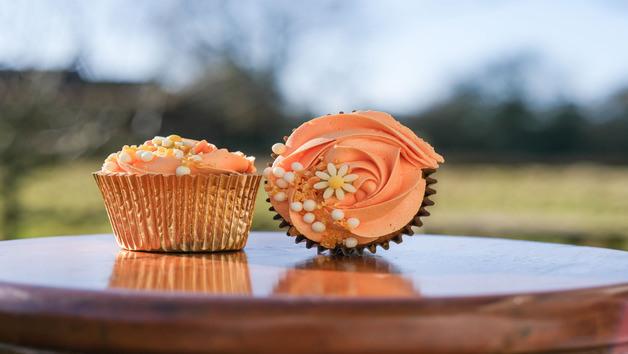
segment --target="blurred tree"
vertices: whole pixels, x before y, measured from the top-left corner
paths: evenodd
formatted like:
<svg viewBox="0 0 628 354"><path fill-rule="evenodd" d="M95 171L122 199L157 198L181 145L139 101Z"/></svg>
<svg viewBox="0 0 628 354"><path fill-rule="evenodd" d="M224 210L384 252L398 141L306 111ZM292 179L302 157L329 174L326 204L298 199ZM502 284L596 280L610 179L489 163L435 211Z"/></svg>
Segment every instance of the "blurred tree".
<svg viewBox="0 0 628 354"><path fill-rule="evenodd" d="M522 158L575 154L581 152L586 144L585 133L591 135L591 122L577 105L571 102L564 102L558 105L540 108L532 103L531 87L527 74L534 69L534 57L523 55L489 66L479 74L457 85L452 96L419 115L415 121L408 122L410 126L416 130L424 130L428 138L443 151L466 158L470 155L479 156L484 162L488 158L496 158L501 161L511 161ZM598 147L591 147L593 151Z"/></svg>
<svg viewBox="0 0 628 354"><path fill-rule="evenodd" d="M138 111L150 111L152 105L157 104L158 110L164 100L156 100L156 103L145 103L142 86L118 84L100 84L86 83L74 73L52 72L16 72L6 71L0 73L0 178L3 182L0 186L0 196L2 203L2 214L0 218L0 239L19 236L18 226L22 215L19 194L22 180L34 169L66 159L72 159L89 154L113 141L117 144L128 141L131 133L131 124Z"/></svg>
<svg viewBox="0 0 628 354"><path fill-rule="evenodd" d="M55 101L58 78L49 76L45 77L39 75L17 74L10 77L5 73L0 86L0 159L0 177L2 181L0 192L2 200L2 209L0 239L16 235L20 215L19 184L23 177L39 162L37 157L47 153L46 145L54 142L46 141L46 132L53 128L41 116L49 112ZM64 123L55 121L52 126ZM52 162L48 158L45 162Z"/></svg>
<svg viewBox="0 0 628 354"><path fill-rule="evenodd" d="M313 2L293 2L284 0L254 1L237 1L219 0L213 1L191 0L168 2L166 6L153 8L151 18L152 30L156 33L160 33L171 55L163 68L165 81L172 74L180 76L181 66L185 66L186 72L196 72L199 77L207 73L208 68L234 67L263 76L268 80L277 80L291 55L299 55L294 50L295 39L305 31L321 24L323 19L326 26L344 23L342 7L350 8L352 1L324 0Z"/></svg>
<svg viewBox="0 0 628 354"><path fill-rule="evenodd" d="M534 123L535 114L531 111L526 103L521 98L514 98L496 104L486 139L487 148L499 154L504 153L510 154L517 153L521 154L530 153L531 143L533 140L531 130Z"/></svg>
<svg viewBox="0 0 628 354"><path fill-rule="evenodd" d="M549 117L544 120L542 129L537 132L536 139L531 143L531 148L538 152L555 155L561 155L581 153L585 150L586 142L584 135L587 129L584 116L581 112L579 107L572 103L568 103L554 107L548 112ZM594 148L589 146L588 149Z"/></svg>
<svg viewBox="0 0 628 354"><path fill-rule="evenodd" d="M489 126L487 113L489 109L475 87L467 86L461 86L450 99L435 105L427 110L415 119L407 119L404 123L444 151L465 151L469 153L477 153L485 150L485 133Z"/></svg>
<svg viewBox="0 0 628 354"><path fill-rule="evenodd" d="M267 152L272 144L280 140L283 132L287 131L285 120L281 110L281 100L271 77L238 67L233 62L223 63L219 68L213 68L206 76L190 89L180 94L178 102L164 113L161 134L166 135L174 133L198 139L206 139L220 147L228 148L233 151L241 149L248 154L255 152Z"/></svg>
<svg viewBox="0 0 628 354"><path fill-rule="evenodd" d="M628 87L619 91L602 104L597 113L601 117L601 122L593 122L591 129L587 131L586 137L590 147L606 155L619 155L619 161L622 163L628 163Z"/></svg>
<svg viewBox="0 0 628 354"><path fill-rule="evenodd" d="M328 23L340 19L335 8L342 5L337 1L304 2L290 6L284 1L250 2L222 1L190 1L173 3L173 7L162 9L158 16L153 16L153 24L156 31L162 31L173 55L183 59L171 61L176 65L165 69L170 71L176 69L177 62L185 63L188 68L195 68L198 75L191 85L178 92L178 103L165 112L160 134L176 133L199 139L206 139L219 146L231 149L247 149L246 153L262 151L266 152L272 144L279 141L289 131L278 81L292 48L295 36L322 18Z"/></svg>

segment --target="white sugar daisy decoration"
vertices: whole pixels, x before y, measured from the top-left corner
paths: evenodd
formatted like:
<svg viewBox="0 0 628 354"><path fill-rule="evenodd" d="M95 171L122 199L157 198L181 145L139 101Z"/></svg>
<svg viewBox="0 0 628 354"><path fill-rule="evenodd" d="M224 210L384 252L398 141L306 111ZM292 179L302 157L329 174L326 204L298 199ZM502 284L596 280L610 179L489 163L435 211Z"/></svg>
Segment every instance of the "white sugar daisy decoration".
<svg viewBox="0 0 628 354"><path fill-rule="evenodd" d="M326 189L323 195L324 200L335 194L336 198L342 201L345 197L345 191L351 193L356 192L356 188L351 184L359 177L357 174L347 174L349 167L347 164L343 165L337 170L334 164L328 163L326 172L320 171L316 171L316 176L322 180L314 185L314 189Z"/></svg>

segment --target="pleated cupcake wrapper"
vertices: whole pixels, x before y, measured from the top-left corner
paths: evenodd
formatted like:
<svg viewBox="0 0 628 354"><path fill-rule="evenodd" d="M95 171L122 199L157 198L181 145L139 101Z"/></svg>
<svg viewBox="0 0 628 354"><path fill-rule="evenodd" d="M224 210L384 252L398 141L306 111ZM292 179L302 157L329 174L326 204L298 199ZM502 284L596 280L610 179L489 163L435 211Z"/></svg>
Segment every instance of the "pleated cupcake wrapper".
<svg viewBox="0 0 628 354"><path fill-rule="evenodd" d="M199 292L217 294L247 295L252 293L250 274L245 251L196 254L180 254L176 256L161 254L120 250L117 255L112 274L108 287L144 290L176 291Z"/></svg>
<svg viewBox="0 0 628 354"><path fill-rule="evenodd" d="M421 227L423 223L420 218L429 216L431 214L425 208L435 204L429 197L437 193L433 186L438 181L430 176L435 173L436 169L422 169L423 178L426 180L425 194L418 212L409 223L399 230L390 234L382 236L369 243L357 245L355 248L349 248L343 245L339 245L333 249L329 249L323 246L318 242L310 240L305 236L295 227L287 221L278 213L272 218L276 220L280 220L280 228L288 228L286 234L295 238L295 243L305 242L308 249L316 247L319 254L328 249L332 255L362 255L365 249L368 249L371 253L375 254L378 246L386 250L390 248L390 241L398 244L403 241L403 235L411 236L415 234L413 227ZM271 207L269 210L275 212L275 208ZM274 159L276 156L271 155ZM266 202L270 202L269 198Z"/></svg>
<svg viewBox="0 0 628 354"><path fill-rule="evenodd" d="M209 252L241 249L245 246L249 232L259 185L262 177L258 175L214 175L206 176L144 175L96 172L93 174L101 191L116 240L121 247L130 250L165 252Z"/></svg>

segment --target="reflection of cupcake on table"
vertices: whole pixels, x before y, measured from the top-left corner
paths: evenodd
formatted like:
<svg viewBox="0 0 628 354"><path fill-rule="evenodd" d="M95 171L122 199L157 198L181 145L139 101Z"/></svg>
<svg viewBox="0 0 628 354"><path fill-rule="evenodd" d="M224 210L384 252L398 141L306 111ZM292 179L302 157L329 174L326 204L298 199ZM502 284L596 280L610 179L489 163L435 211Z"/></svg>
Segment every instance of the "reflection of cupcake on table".
<svg viewBox="0 0 628 354"><path fill-rule="evenodd" d="M142 290L198 292L217 294L246 295L251 293L251 281L245 251L215 253L193 254L167 254L136 252L120 250L117 255L114 267L110 278L109 287Z"/></svg>
<svg viewBox="0 0 628 354"><path fill-rule="evenodd" d="M320 255L287 271L275 288L273 294L278 295L314 296L376 298L397 298L420 297L420 292L415 289L412 281L402 275L389 263L383 259L375 256L345 257Z"/></svg>
<svg viewBox="0 0 628 354"><path fill-rule="evenodd" d="M247 240L261 176L255 174L254 159L239 152L230 152L224 149L220 149L204 140L198 141L173 135L166 137L156 137L139 145L126 146L106 159L101 170L93 174L101 191L114 234L119 245L125 249L162 252L207 252L243 249Z"/></svg>
<svg viewBox="0 0 628 354"><path fill-rule="evenodd" d="M305 241L308 248L316 245L319 251L330 249L334 253L361 253L365 248L374 253L378 245L387 250L390 241L400 243L404 234L413 235L413 227L422 225L420 218L430 215L424 208L433 204L429 197L435 193L432 185L437 181L430 176L444 159L434 151L433 147L385 112L361 111L348 114L329 115L317 118L305 123L293 131L284 144L278 143L273 146L275 161L263 171L267 181L265 186L272 208L277 214L276 219L282 219L281 227L288 227L288 235L296 237L297 242Z"/></svg>

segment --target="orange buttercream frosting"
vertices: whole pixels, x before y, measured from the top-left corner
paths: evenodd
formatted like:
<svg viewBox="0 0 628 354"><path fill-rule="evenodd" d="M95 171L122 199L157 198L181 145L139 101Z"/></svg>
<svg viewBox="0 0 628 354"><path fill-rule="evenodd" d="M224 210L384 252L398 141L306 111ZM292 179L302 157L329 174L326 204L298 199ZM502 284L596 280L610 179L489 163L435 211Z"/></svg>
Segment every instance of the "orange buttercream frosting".
<svg viewBox="0 0 628 354"><path fill-rule="evenodd" d="M267 180L266 189L276 211L306 237L329 249L341 245L351 248L399 230L409 223L419 210L425 193L426 183L421 169L437 168L439 162L444 162L443 157L436 153L431 145L416 136L413 132L386 113L370 111L359 111L354 113L323 116L307 122L296 129L284 144L274 144L273 151L278 155L272 165L263 172Z"/></svg>
<svg viewBox="0 0 628 354"><path fill-rule="evenodd" d="M232 153L224 149L220 149L204 140L199 141L182 138L177 135L171 135L167 137L156 137L140 145L125 146L119 151L110 155L105 161L102 168L102 172L145 174L155 174L168 175L175 174L179 176L188 175L237 174L249 174L257 172L254 166L255 157L246 157L241 151Z"/></svg>

